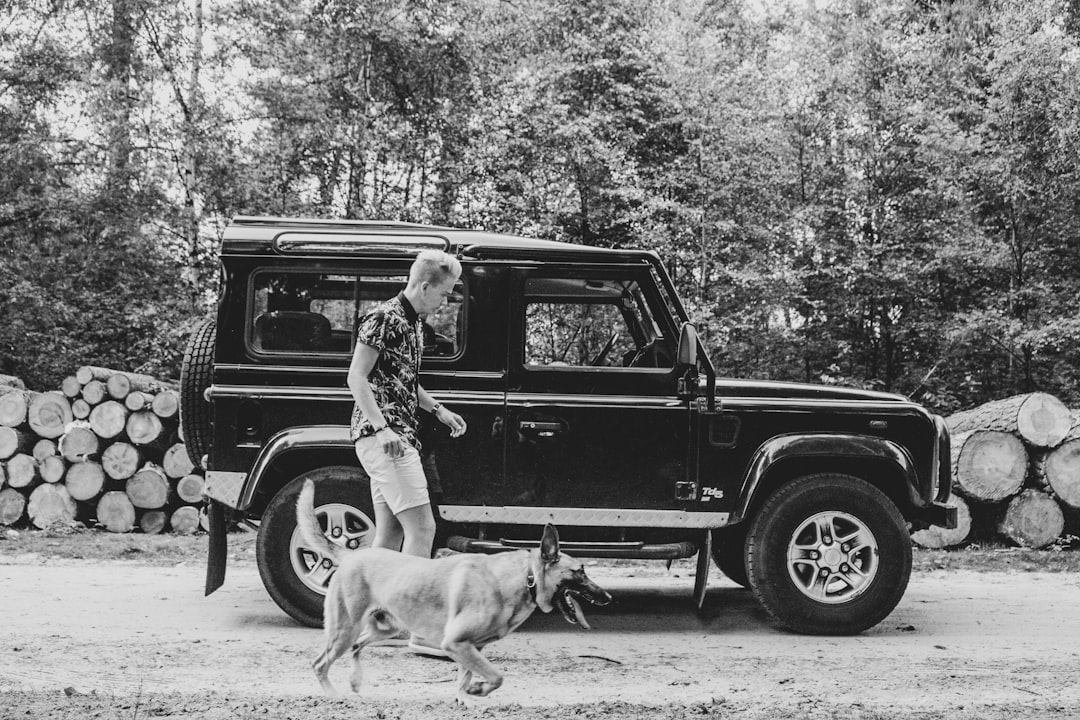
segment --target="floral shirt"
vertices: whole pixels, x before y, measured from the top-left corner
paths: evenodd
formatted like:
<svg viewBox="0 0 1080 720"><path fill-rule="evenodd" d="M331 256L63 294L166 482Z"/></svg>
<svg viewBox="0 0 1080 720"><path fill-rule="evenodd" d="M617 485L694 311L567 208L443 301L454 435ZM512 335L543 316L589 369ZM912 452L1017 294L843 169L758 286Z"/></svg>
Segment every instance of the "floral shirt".
<svg viewBox="0 0 1080 720"><path fill-rule="evenodd" d="M360 318L357 341L378 351L379 355L369 379L377 403L387 424L404 440L419 450L418 429L418 377L422 348L422 321L404 294L400 292L396 297L380 304ZM350 437L353 441L374 434L374 427L363 415L359 407L354 405L351 422Z"/></svg>

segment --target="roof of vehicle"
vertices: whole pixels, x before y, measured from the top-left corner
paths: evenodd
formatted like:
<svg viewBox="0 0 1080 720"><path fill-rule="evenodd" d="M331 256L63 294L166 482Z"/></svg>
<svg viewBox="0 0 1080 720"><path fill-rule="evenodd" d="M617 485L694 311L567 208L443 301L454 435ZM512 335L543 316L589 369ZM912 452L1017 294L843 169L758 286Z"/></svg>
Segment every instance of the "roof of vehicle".
<svg viewBox="0 0 1080 720"><path fill-rule="evenodd" d="M660 260L654 251L604 248L465 229L391 221L350 220L236 216L223 233L223 254L284 254L291 255L410 254L428 247L442 248L459 256L500 259L518 259L562 257L595 262Z"/></svg>

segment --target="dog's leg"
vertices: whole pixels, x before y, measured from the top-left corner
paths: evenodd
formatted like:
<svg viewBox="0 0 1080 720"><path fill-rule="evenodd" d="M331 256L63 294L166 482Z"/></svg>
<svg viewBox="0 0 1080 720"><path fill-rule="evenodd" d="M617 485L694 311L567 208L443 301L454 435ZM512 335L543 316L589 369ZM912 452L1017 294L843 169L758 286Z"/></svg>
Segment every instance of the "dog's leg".
<svg viewBox="0 0 1080 720"><path fill-rule="evenodd" d="M444 640L442 646L461 667L465 670L465 674L458 673L462 684L461 690L469 695L480 696L486 696L502 685L503 679L502 673L489 662L471 642Z"/></svg>
<svg viewBox="0 0 1080 720"><path fill-rule="evenodd" d="M458 685L457 702L465 707L472 708L478 706L475 698L467 693L467 689L472 683L473 673L462 665L458 663Z"/></svg>
<svg viewBox="0 0 1080 720"><path fill-rule="evenodd" d="M328 676L329 670L333 663L348 651L353 644L347 632L332 632L328 629L326 635L327 646L312 664L313 668L322 688L327 695L332 696L340 695L337 690L330 681Z"/></svg>
<svg viewBox="0 0 1080 720"><path fill-rule="evenodd" d="M350 677L350 686L354 693L359 693L362 685L362 675L361 652L369 643L385 638L392 637L401 630L394 617L381 608L376 608L366 612L361 621L363 629L352 646L352 671Z"/></svg>

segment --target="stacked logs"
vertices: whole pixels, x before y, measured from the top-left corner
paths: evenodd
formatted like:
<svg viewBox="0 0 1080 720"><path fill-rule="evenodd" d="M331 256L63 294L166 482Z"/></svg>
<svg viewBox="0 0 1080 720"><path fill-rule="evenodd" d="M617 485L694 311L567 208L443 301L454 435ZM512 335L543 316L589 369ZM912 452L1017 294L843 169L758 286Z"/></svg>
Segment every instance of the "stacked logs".
<svg viewBox="0 0 1080 720"><path fill-rule="evenodd" d="M117 533L138 529L146 533L172 532L190 535L200 527L203 479L191 462L179 435L179 396L175 386L144 375L85 365L62 382L59 392L30 392L19 379L0 374L0 525L13 525L25 519L39 528L82 521Z"/></svg>
<svg viewBox="0 0 1080 720"><path fill-rule="evenodd" d="M995 401L950 416L946 421L952 433L953 503L958 509L958 527L950 530L932 528L914 533L913 540L920 545L933 548L956 546L981 538L1000 537L1021 547L1040 548L1049 546L1064 535L1067 519L1080 517L1080 415L1071 412L1056 396L1035 392Z"/></svg>

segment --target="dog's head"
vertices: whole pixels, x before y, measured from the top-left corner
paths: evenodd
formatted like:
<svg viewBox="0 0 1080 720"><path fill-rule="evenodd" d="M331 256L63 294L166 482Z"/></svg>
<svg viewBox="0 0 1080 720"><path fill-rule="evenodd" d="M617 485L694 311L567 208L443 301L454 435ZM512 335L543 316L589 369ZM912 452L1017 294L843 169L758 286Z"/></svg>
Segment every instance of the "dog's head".
<svg viewBox="0 0 1080 720"><path fill-rule="evenodd" d="M587 577L582 563L560 551L558 533L553 525L549 524L544 529L539 552L534 554L533 571L535 579L536 601L540 610L547 613L557 606L568 621L588 629L588 624L582 612L579 600L584 600L595 605L605 605L612 601L611 596Z"/></svg>

